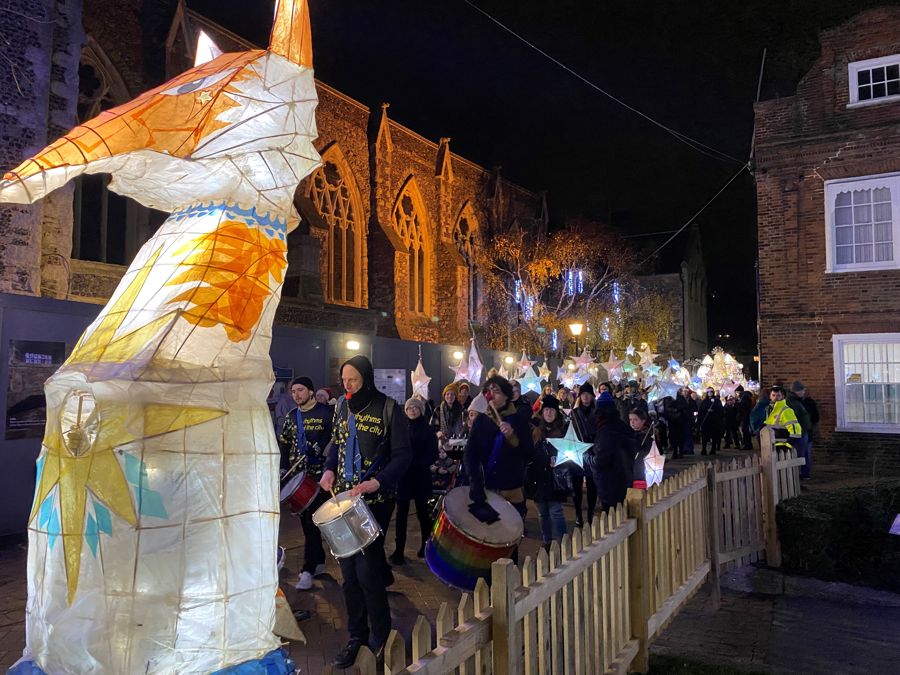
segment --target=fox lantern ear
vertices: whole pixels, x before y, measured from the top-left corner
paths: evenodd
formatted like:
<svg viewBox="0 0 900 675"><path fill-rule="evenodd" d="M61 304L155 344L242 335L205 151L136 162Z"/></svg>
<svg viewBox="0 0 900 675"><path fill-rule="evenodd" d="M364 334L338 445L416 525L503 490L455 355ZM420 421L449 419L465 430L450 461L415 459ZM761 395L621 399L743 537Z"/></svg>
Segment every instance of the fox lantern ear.
<svg viewBox="0 0 900 675"><path fill-rule="evenodd" d="M198 36L196 49L194 66L196 67L213 60L222 54L223 52L205 32L201 30Z"/></svg>
<svg viewBox="0 0 900 675"><path fill-rule="evenodd" d="M309 11L306 0L276 0L276 12L270 39L269 51L280 55L301 66L312 67L312 44Z"/></svg>

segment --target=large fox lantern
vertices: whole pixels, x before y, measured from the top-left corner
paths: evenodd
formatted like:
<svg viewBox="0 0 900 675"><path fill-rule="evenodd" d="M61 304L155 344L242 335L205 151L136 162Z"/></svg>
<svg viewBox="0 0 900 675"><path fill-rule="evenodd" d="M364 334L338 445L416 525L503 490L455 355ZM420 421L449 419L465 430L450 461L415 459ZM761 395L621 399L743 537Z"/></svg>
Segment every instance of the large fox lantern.
<svg viewBox="0 0 900 675"><path fill-rule="evenodd" d="M279 517L278 486L279 453L265 400L273 379L269 351L272 323L286 267L286 241L295 188L321 161L314 148L316 95L313 80L309 15L305 0L279 0L269 50L224 54L202 38L195 67L163 85L76 128L5 175L0 184L1 202L34 202L81 173L110 173L110 189L172 214L138 254L107 305L82 336L67 361L46 383L47 423L38 465L36 494L29 523L27 645L32 662L46 673L207 673L278 654L279 642L272 633L278 577L275 562Z"/></svg>

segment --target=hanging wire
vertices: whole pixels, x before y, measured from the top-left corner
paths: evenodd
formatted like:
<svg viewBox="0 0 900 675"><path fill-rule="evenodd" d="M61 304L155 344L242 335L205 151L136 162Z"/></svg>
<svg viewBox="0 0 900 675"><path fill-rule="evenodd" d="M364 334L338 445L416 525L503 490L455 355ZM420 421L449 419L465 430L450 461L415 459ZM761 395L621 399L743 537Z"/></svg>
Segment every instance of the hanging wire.
<svg viewBox="0 0 900 675"><path fill-rule="evenodd" d="M674 232L674 234L650 254L639 263L638 268L642 266L666 246L670 243L682 232L709 206L745 171L750 171L750 164L746 163L732 176L724 186L695 213L687 220L683 226Z"/></svg>
<svg viewBox="0 0 900 675"><path fill-rule="evenodd" d="M625 102L560 61L513 30L474 3L470 0L462 1L510 34L581 81L618 104L668 133L678 140L699 153L720 161L732 161L743 165L745 162L724 152L702 143L660 122Z"/></svg>

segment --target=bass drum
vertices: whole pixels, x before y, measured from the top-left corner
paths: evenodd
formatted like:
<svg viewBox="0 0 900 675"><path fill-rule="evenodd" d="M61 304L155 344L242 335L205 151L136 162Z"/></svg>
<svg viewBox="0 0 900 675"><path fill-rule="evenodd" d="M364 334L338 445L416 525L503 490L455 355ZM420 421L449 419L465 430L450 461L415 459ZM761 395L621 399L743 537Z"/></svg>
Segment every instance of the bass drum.
<svg viewBox="0 0 900 675"><path fill-rule="evenodd" d="M490 491L486 492L488 504L500 515L499 520L489 525L482 522L469 512L469 487L459 487L448 492L443 501L443 508L435 523L432 535L425 547L425 559L430 569L437 577L450 586L468 591L474 590L478 577L490 580L491 566L494 561L511 556L523 537L524 525L521 516L511 504L497 494Z"/></svg>

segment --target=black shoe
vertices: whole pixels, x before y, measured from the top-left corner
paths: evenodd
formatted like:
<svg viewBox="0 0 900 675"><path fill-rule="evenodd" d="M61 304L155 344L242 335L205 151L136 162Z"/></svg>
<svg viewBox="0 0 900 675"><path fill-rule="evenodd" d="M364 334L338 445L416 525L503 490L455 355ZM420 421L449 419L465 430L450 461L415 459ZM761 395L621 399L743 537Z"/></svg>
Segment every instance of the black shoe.
<svg viewBox="0 0 900 675"><path fill-rule="evenodd" d="M385 640L380 642L377 646L373 648L373 654L375 658L376 664L376 669L383 669L384 665L385 648L387 640Z"/></svg>
<svg viewBox="0 0 900 675"><path fill-rule="evenodd" d="M425 545L423 544L417 552L417 558L422 559L425 557Z"/></svg>
<svg viewBox="0 0 900 675"><path fill-rule="evenodd" d="M310 618L314 615L313 611L305 609L301 609L293 612L294 618L299 622Z"/></svg>
<svg viewBox="0 0 900 675"><path fill-rule="evenodd" d="M356 639L351 639L344 648L340 651L332 662L332 665L336 668L345 669L354 665L359 652L364 642Z"/></svg>
<svg viewBox="0 0 900 675"><path fill-rule="evenodd" d="M578 528L582 528L584 524L582 519L576 519L575 523L575 527Z"/></svg>
<svg viewBox="0 0 900 675"><path fill-rule="evenodd" d="M389 557L389 561L392 565L396 565L398 566L406 564L406 560L402 551L398 549L393 552Z"/></svg>

